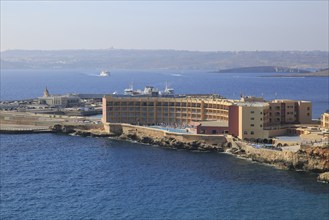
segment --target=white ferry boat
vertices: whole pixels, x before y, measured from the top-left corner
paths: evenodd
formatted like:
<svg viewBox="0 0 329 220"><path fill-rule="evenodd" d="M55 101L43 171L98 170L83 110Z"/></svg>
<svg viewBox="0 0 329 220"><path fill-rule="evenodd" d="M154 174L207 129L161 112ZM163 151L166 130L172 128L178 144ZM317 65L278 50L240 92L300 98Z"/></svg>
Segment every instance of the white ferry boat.
<svg viewBox="0 0 329 220"><path fill-rule="evenodd" d="M103 77L107 77L110 76L110 72L108 71L101 71L99 75L99 76Z"/></svg>

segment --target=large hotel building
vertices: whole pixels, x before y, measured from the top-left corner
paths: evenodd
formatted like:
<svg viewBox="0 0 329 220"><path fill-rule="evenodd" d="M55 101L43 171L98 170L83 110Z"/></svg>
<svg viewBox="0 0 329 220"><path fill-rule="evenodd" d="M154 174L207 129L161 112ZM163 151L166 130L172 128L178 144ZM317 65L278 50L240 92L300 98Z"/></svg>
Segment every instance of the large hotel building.
<svg viewBox="0 0 329 220"><path fill-rule="evenodd" d="M311 102L307 101L280 100L266 101L261 98L249 97L243 97L239 100L226 99L215 95L186 95L164 96L149 96L141 95L137 96L117 95L103 96L103 123L127 123L137 125L146 125L165 124L174 126L195 125L200 127L197 133L212 134L228 133L241 139L263 139L284 134L289 126L297 124L307 124L312 122L312 107Z"/></svg>

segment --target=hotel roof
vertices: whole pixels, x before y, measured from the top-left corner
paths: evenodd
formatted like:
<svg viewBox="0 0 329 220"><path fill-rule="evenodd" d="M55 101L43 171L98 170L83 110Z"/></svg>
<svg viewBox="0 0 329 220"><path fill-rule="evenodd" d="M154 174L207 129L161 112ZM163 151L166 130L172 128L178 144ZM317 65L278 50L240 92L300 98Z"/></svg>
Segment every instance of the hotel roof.
<svg viewBox="0 0 329 220"><path fill-rule="evenodd" d="M238 102L233 104L236 104L234 105L240 106L255 107L264 107L269 106L269 104L265 102Z"/></svg>

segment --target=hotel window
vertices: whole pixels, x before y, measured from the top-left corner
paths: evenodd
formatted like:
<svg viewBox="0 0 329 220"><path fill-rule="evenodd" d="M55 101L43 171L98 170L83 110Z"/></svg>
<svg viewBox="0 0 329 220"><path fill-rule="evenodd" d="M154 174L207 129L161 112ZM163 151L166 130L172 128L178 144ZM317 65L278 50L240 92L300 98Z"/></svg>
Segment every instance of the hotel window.
<svg viewBox="0 0 329 220"><path fill-rule="evenodd" d="M251 118L251 120L254 120L254 118Z"/></svg>
<svg viewBox="0 0 329 220"><path fill-rule="evenodd" d="M261 115L264 113L260 112Z"/></svg>
<svg viewBox="0 0 329 220"><path fill-rule="evenodd" d="M244 134L247 135L248 134L247 131L244 131Z"/></svg>
<svg viewBox="0 0 329 220"><path fill-rule="evenodd" d="M249 125L252 127L254 127L254 124Z"/></svg>
<svg viewBox="0 0 329 220"><path fill-rule="evenodd" d="M249 112L252 114L255 112L253 111Z"/></svg>
<svg viewBox="0 0 329 220"><path fill-rule="evenodd" d="M263 125L260 125L260 127L263 127Z"/></svg>
<svg viewBox="0 0 329 220"><path fill-rule="evenodd" d="M253 135L254 133L254 131L250 131L252 132L249 134Z"/></svg>

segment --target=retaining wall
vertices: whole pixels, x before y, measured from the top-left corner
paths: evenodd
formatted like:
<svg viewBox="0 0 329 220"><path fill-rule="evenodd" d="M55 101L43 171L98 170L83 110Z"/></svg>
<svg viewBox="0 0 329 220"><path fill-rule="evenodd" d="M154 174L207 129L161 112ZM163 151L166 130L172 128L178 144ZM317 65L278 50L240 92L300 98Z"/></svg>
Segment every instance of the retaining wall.
<svg viewBox="0 0 329 220"><path fill-rule="evenodd" d="M203 142L207 144L222 144L226 142L226 139L224 135L210 135L192 134L176 133L158 129L153 128L134 125L127 124L121 123L123 124L117 123L108 123L104 125L105 130L109 133L118 134L116 135L127 134L135 134L138 136L144 136L149 137L155 139L155 138L160 139L165 137L169 138L173 138L179 141L186 143L188 143L196 141Z"/></svg>

